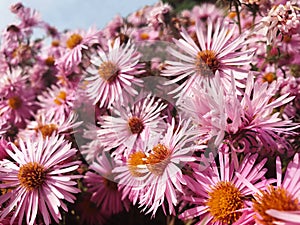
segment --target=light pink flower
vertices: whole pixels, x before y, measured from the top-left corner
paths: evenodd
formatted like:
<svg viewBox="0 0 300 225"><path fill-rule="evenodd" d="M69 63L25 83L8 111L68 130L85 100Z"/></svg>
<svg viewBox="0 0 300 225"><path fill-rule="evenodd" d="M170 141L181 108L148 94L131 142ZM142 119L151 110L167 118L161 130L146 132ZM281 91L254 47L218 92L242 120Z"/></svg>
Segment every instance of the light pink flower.
<svg viewBox="0 0 300 225"><path fill-rule="evenodd" d="M40 95L38 96L39 104L41 108L40 110L44 111L44 114L49 115L49 117L53 117L53 114L56 119L68 117L74 105L74 101L76 100L76 90L73 89L63 85L53 85L49 88Z"/></svg>
<svg viewBox="0 0 300 225"><path fill-rule="evenodd" d="M141 148L141 151L135 152L130 155L126 165L117 167L113 171L119 174L116 178L119 182L125 193L129 193L134 200L139 200L139 204L147 214L151 212L153 217L160 206L161 206L166 214L174 214L175 212L174 206L178 204L179 201L177 195L178 193L183 192L182 187L186 182L183 177L181 169L188 162L194 161L196 159L192 155L194 150L197 150L197 146L192 143L196 136L193 127L190 127L190 121L180 121L177 127L175 127L175 121L173 120L162 140L158 141L156 145L148 146L146 141L144 148Z"/></svg>
<svg viewBox="0 0 300 225"><path fill-rule="evenodd" d="M40 111L35 115L34 120L32 120L27 123L27 127L23 130L19 131L18 136L20 138L24 140L28 138L32 138L36 137L36 139L39 135L40 132L44 138L49 137L53 134L68 135L72 134L76 132L76 128L78 128L82 122L77 121L78 117L72 110L69 114L68 117L64 116L59 117L59 118L53 114L52 115L44 113L46 112L44 111Z"/></svg>
<svg viewBox="0 0 300 225"><path fill-rule="evenodd" d="M19 148L11 143L12 150L6 150L11 160L4 160L0 161L0 177L2 182L0 188L8 188L10 191L0 197L0 204L6 204L6 206L0 213L2 220L14 209L14 215L11 219L11 224L18 216L19 220L18 224L22 225L22 219L26 216L26 224L33 225L38 214L41 213L44 221L47 225L51 224L51 216L57 224L61 218L60 208L66 211L69 210L63 200L73 203L75 199L74 195L80 191L75 186L77 183L73 180L82 177L78 175L70 175L69 173L77 169L81 162L69 160L75 155L76 149L71 148L71 143L67 143L63 137L54 136L44 139L41 134L38 139L34 141L29 139L25 141L19 139Z"/></svg>
<svg viewBox="0 0 300 225"><path fill-rule="evenodd" d="M82 53L83 50L88 50L89 46L95 43L98 43L98 39L100 31L98 31L94 28L90 28L87 32L81 30L69 32L66 34L65 41L65 47L66 47L65 51L61 57L60 58L56 60L56 65L59 65L66 69L70 69L78 65L81 61L83 56Z"/></svg>
<svg viewBox="0 0 300 225"><path fill-rule="evenodd" d="M99 107L105 106L109 107L115 102L124 100L128 94L132 96L136 95L137 91L134 89L134 85L141 85L142 80L135 77L136 74L138 74L137 67L138 61L139 63L140 55L136 51L134 45L128 41L126 45L121 45L118 37L114 42L110 41L108 43L109 52L105 52L99 49L98 56L94 56L91 61L94 66L90 68L89 72L91 73L91 76L87 77L86 80L88 82L86 91L87 91L89 97L93 100L95 105L99 101Z"/></svg>
<svg viewBox="0 0 300 225"><path fill-rule="evenodd" d="M268 13L268 15L262 18L260 22L260 25L257 26L256 30L260 30L267 38L267 44L273 44L276 42L276 38L279 32L284 35L290 35L296 33L298 28L300 24L299 19L300 21L300 15L298 11L297 13L297 8L290 2L292 1L288 1L283 5L284 4L274 5L272 8Z"/></svg>
<svg viewBox="0 0 300 225"><path fill-rule="evenodd" d="M211 20L207 20L207 34L205 31L205 25L201 23L196 24L197 43L193 40L189 34L184 29L181 33L183 39L173 40L180 50L179 51L169 47L170 54L177 58L177 61L166 61L166 67L162 75L169 77L177 76L166 82L167 85L185 80L182 84L171 93L175 93L179 92L177 96L183 97L187 94L194 84L215 76L215 74L218 70L222 81L222 84L227 91L230 88L231 76L234 76L234 79L239 80L244 79L247 75L248 72L239 67L250 64L253 53L253 49L247 49L245 39L247 35L242 35L235 38L236 28L235 26L231 26L225 21L221 22L219 19L215 24ZM243 86L240 82L236 82L239 87Z"/></svg>
<svg viewBox="0 0 300 225"><path fill-rule="evenodd" d="M166 127L160 115L162 111L166 106L161 100L153 96L149 95L145 97L139 95L137 99L132 99L128 102L123 104L114 104L111 109L111 116L105 115L100 118L104 120L101 124L101 129L98 129L98 138L105 147L107 151L111 150L112 148L116 148L113 154L116 156L124 156L126 159L130 153L135 150L139 142L143 142L147 138L151 138L165 132Z"/></svg>

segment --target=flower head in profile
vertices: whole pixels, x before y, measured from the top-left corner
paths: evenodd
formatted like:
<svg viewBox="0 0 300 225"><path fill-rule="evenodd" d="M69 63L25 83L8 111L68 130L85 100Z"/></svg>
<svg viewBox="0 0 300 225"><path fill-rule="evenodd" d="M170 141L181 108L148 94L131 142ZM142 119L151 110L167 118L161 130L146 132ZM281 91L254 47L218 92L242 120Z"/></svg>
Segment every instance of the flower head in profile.
<svg viewBox="0 0 300 225"><path fill-rule="evenodd" d="M114 151L114 155L118 156L123 156L127 158L130 153L136 149L138 142L145 141L149 136L153 137L165 132L165 128L161 115L162 110L167 106L161 102L162 101L154 96L149 95L145 97L137 100L135 103L133 99L123 104L113 104L112 109L112 116L105 115L100 118L104 120L101 124L101 129L98 129L98 138L106 148L107 150L111 150L113 148L118 148Z"/></svg>
<svg viewBox="0 0 300 225"><path fill-rule="evenodd" d="M12 143L10 143L12 150L6 150L10 158L0 161L0 177L1 181L0 188L9 190L8 192L0 196L0 204L7 206L1 210L0 215L1 220L7 217L11 211L14 215L11 218L11 224L19 217L18 224L21 225L23 218L26 218L26 224L33 225L38 215L42 215L45 224L52 224L51 219L52 217L57 224L62 217L59 209L68 210L65 201L72 203L77 198L73 195L81 191L76 187L77 183L75 179L82 177L78 175L69 174L76 170L79 166L80 162L71 160L76 153L76 149L71 148L71 143L66 142L63 136L60 137L53 135L44 139L40 133L39 139L27 139L24 141L20 138L18 147Z"/></svg>
<svg viewBox="0 0 300 225"><path fill-rule="evenodd" d="M222 80L222 83L227 91L230 87L231 77L232 76L231 71L234 71L233 75L236 80L240 80L247 77L247 72L239 67L247 65L251 62L253 51L252 49L247 49L246 46L245 35L242 35L235 38L236 28L235 26L231 26L227 23L219 20L215 23L208 19L207 24L207 34L206 31L205 25L199 22L196 26L196 34L197 38L196 43L185 29L181 32L182 38L178 40L174 39L176 45L180 51L170 48L169 51L178 61L166 61L167 65L163 73L164 76L171 77L178 76L166 82L166 85L180 81L185 80L180 86L173 91L173 93L179 92L177 96L185 96L193 86L196 83L215 76L215 73L218 71ZM240 87L243 84L238 83Z"/></svg>
<svg viewBox="0 0 300 225"><path fill-rule="evenodd" d="M246 155L242 162L239 165L235 170L234 161L230 159L230 155L226 149L225 153L219 152L218 158L219 160L219 165L217 165L216 161L212 161L210 166L204 171L199 172L196 168L192 174L193 179L188 179L187 186L192 192L192 194L182 197L191 204L192 208L186 210L178 217L182 219L190 219L200 217L198 224L224 225L226 224L245 225L249 224L248 221L253 219L248 215L249 207L249 201L247 197L251 196L254 192L243 183L240 180L235 174L235 172L239 172L244 178L248 182L252 184L256 187L263 188L267 182L264 177L267 170L263 168L266 161L257 162L258 155Z"/></svg>
<svg viewBox="0 0 300 225"><path fill-rule="evenodd" d="M88 188L88 192L92 193L91 197L91 201L95 203L97 207L101 207L105 209L107 215L116 214L124 210L124 208L129 211L129 203L128 199L122 199L122 192L118 191L118 186L116 182L114 173L112 171L116 165L114 158L110 157L108 153L104 153L102 156L98 156L96 162L95 160L89 168L91 170L87 172L84 178Z"/></svg>
<svg viewBox="0 0 300 225"><path fill-rule="evenodd" d="M136 50L134 45L129 40L126 45L120 44L120 39L118 38L113 42L108 40L108 53L100 49L98 51L98 55L93 57L91 60L92 66L89 71L91 75L85 79L88 82L86 90L89 97L93 100L95 105L99 102L99 107L105 106L110 107L114 102L126 99L128 95L134 96L138 92L134 89L134 85L141 85L142 81L134 76L138 74L137 67L140 57Z"/></svg>

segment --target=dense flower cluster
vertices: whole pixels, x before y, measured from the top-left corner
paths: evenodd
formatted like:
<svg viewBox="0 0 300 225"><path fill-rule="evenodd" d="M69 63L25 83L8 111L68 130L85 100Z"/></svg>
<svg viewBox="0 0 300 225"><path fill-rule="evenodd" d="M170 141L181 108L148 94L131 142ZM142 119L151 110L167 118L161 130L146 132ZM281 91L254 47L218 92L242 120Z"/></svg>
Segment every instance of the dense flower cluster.
<svg viewBox="0 0 300 225"><path fill-rule="evenodd" d="M205 3L177 13L167 4L160 2L152 6L147 6L124 18L117 16L103 29L71 30L61 32L41 19L39 13L19 3L11 5L11 12L16 15L18 22L11 24L2 32L0 56L0 224L112 224L111 219L115 215L138 210L145 217L149 214L154 225L159 216L165 216L164 223L171 224L227 225L300 224L300 6L300 0L272 0L240 1L228 1L228 7ZM36 27L44 32L42 38L36 38ZM123 224L142 224L131 220Z"/></svg>

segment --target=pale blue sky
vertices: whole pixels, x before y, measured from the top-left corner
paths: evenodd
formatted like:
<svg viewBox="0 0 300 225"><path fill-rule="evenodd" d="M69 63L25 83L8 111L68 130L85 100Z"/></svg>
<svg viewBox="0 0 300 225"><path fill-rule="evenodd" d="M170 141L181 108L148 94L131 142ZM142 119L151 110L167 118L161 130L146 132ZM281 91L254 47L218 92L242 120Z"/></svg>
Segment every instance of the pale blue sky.
<svg viewBox="0 0 300 225"><path fill-rule="evenodd" d="M21 2L25 5L33 8L39 11L43 19L60 30L81 28L86 29L90 26L95 25L99 28L104 27L117 13L124 17L133 12L146 5L152 5L159 0L22 0L24 1L1 0L0 7L0 29L2 30L9 24L16 20L14 16L10 11L9 8L13 3Z"/></svg>

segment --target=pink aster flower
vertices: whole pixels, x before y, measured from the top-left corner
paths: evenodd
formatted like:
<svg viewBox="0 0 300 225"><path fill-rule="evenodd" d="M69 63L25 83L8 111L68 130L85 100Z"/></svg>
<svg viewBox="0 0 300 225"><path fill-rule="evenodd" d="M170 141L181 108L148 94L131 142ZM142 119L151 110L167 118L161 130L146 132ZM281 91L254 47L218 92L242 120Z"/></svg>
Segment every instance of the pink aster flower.
<svg viewBox="0 0 300 225"><path fill-rule="evenodd" d="M235 172L239 172L243 176L246 181L256 187L263 189L267 183L264 177L267 170L263 167L266 162L266 159L260 162L257 162L258 155L246 155L245 157L237 169L235 169L233 160L230 160L230 156L228 152L223 153L219 152L218 158L220 163L218 166L215 161L211 162L211 166L204 171L198 171L196 168L192 174L193 179L189 179L187 186L192 192L194 194L185 195L183 198L191 204L192 208L186 210L178 217L185 220L188 219L197 218L197 225L203 224L218 225L232 224L237 225L245 225L249 224L248 221L252 219L248 214L249 208L248 198L255 192L252 189L247 187L235 174Z"/></svg>
<svg viewBox="0 0 300 225"><path fill-rule="evenodd" d="M163 76L171 77L178 76L165 83L168 85L180 81L185 80L182 84L171 93L179 92L177 96L185 96L194 84L213 77L218 70L223 84L227 91L230 87L232 71L234 71L233 75L236 80L240 80L246 78L248 73L239 66L248 65L251 61L253 50L246 48L245 34L237 37L238 38L234 38L236 31L236 27L230 25L224 21L222 22L219 20L215 23L208 19L207 26L207 34L205 31L205 25L199 22L196 26L197 44L184 29L181 33L183 39L178 40L174 39L175 44L179 47L180 51L178 51L172 48L169 48L169 52L179 60L175 61L166 61L167 65L163 72ZM236 82L239 86L243 86L240 82Z"/></svg>
<svg viewBox="0 0 300 225"><path fill-rule="evenodd" d="M218 70L215 76L209 80L205 80L202 84L195 84L191 91L191 95L184 98L183 97L183 101L179 102L179 107L186 115L192 119L193 123L197 126L198 130L199 139L198 144L205 144L214 138L214 143L217 148L221 143L225 135L227 115L226 110L226 101L224 88L222 86Z"/></svg>
<svg viewBox="0 0 300 225"><path fill-rule="evenodd" d="M188 162L194 161L192 154L198 147L193 144L196 135L193 127L190 127L190 121L180 121L177 127L175 127L175 120L173 120L162 140L158 140L155 145L148 146L147 141L144 147L139 151L132 153L127 160L126 165L117 167L114 171L119 174L116 178L123 189L123 193L129 193L134 200L138 199L140 207L143 207L142 211L146 211L146 213L152 212L153 217L161 205L165 213L174 214L175 212L174 205L175 207L178 203L177 193L183 192L182 187L186 182L183 177L181 169Z"/></svg>
<svg viewBox="0 0 300 225"><path fill-rule="evenodd" d="M0 177L2 182L0 188L8 188L10 191L0 197L0 205L5 204L6 206L0 213L1 219L4 219L13 210L14 214L11 219L11 224L18 217L18 224L22 225L22 219L26 216L26 223L32 225L34 224L39 212L42 216L44 221L47 225L51 224L51 216L57 224L61 218L60 207L67 212L67 206L63 200L73 203L75 199L74 195L80 191L75 186L77 183L73 180L82 176L68 174L78 168L80 162L76 161L69 161L75 155L76 149L71 148L71 143L67 143L63 137L54 136L44 139L41 134L38 139L34 141L29 139L24 142L20 138L18 147L11 143L12 151L7 149L10 160L4 160L0 161Z"/></svg>
<svg viewBox="0 0 300 225"><path fill-rule="evenodd" d="M89 46L93 44L98 42L99 31L98 31L94 28L90 28L89 30L85 32L80 30L76 32L73 31L66 34L65 46L66 48L64 53L56 62L57 65L61 65L63 68L70 69L75 66L76 66L81 62L82 58L82 52L83 50L87 50Z"/></svg>
<svg viewBox="0 0 300 225"><path fill-rule="evenodd" d="M169 4L159 1L159 2L155 4L149 12L148 17L148 23L154 27L154 29L158 29L161 25L165 25L167 20L168 20L170 15L169 15L172 8L171 7Z"/></svg>
<svg viewBox="0 0 300 225"><path fill-rule="evenodd" d="M78 116L72 110L69 114L68 117L64 116L59 117L59 118L53 114L51 115L46 114L44 111L40 111L39 113L35 115L35 119L30 121L27 123L27 127L23 130L19 131L18 136L20 138L24 140L28 138L32 138L40 136L39 135L40 132L44 138L49 137L54 133L57 134L63 135L67 135L72 134L76 132L76 128L78 128L82 122L78 122L77 119Z"/></svg>
<svg viewBox="0 0 300 225"><path fill-rule="evenodd" d="M277 36L279 32L284 35L290 35L296 33L297 33L297 28L298 28L300 24L299 19L300 21L300 15L298 11L297 13L297 7L292 5L291 1L288 1L284 4L274 5L270 11L269 11L267 16L262 18L261 23L256 29L261 30L264 35L266 35L267 39L267 44L274 44L273 42L275 41Z"/></svg>
<svg viewBox="0 0 300 225"><path fill-rule="evenodd" d="M73 89L66 86L61 85L57 86L52 84L51 88L49 88L40 95L38 96L39 104L44 113L50 117L52 117L52 114L58 119L62 117L68 117L74 105L74 101L76 100L76 91Z"/></svg>
<svg viewBox="0 0 300 225"><path fill-rule="evenodd" d="M113 42L108 40L108 53L101 50L98 51L98 56L94 56L91 61L94 66L90 70L91 76L86 78L88 83L86 91L87 91L89 97L93 100L95 105L99 101L99 107L107 106L110 107L113 102L118 101L122 101L128 94L133 96L137 94L137 92L133 86L136 85L141 85L142 80L135 77L136 73L138 75L137 66L140 56L136 51L134 45L128 41L126 45L120 45L120 39L118 38Z"/></svg>
<svg viewBox="0 0 300 225"><path fill-rule="evenodd" d="M24 123L26 119L30 119L34 114L34 113L38 107L37 106L35 100L36 97L34 92L26 86L23 82L19 82L14 84L5 86L0 92L0 116L8 122L13 124L20 125Z"/></svg>
<svg viewBox="0 0 300 225"><path fill-rule="evenodd" d="M254 186L250 183L245 180L241 174L237 174L240 179L240 181L254 192L251 207L251 212L253 219L258 224L284 224L286 225L299 224L299 220L300 206L299 202L300 186L300 172L299 174L300 167L300 163L299 154L297 153L287 167L285 173L283 173L281 160L277 156L276 163L276 179L273 185L268 185L267 187L262 189Z"/></svg>
<svg viewBox="0 0 300 225"><path fill-rule="evenodd" d="M228 134L225 138L229 140L233 149L240 151L244 150L252 152L256 152L261 149L265 151L260 153L272 154L276 151L281 151L280 147L289 150L290 146L282 136L282 134L287 134L292 135L294 130L299 126L291 120L286 118L287 119L281 117L280 112L274 112L275 109L288 103L294 99L294 96L289 96L289 92L278 97L274 96L279 93L280 82L274 80L270 85L266 82L262 83L258 80L254 81L253 75L249 73L244 94L243 97L239 102L237 95L233 93L232 95L228 96L228 104L226 104L226 110L228 117L226 131L227 129ZM243 147L236 147L240 145Z"/></svg>
<svg viewBox="0 0 300 225"><path fill-rule="evenodd" d="M122 199L122 192L118 191L117 180L115 180L115 176L112 171L116 164L113 158L110 157L108 153L105 153L101 156L97 157L97 161L93 162L93 164L89 167L90 171L87 172L84 178L88 188L88 190L91 194L92 192L91 201L95 202L98 207L100 206L106 210L107 215L116 214L120 212L125 208L128 212L130 206L128 199Z"/></svg>
<svg viewBox="0 0 300 225"><path fill-rule="evenodd" d="M101 124L101 129L97 130L98 138L108 151L114 148L118 148L114 151L114 155L118 156L122 155L127 158L130 153L135 149L139 142L145 141L146 138L156 136L165 131L163 119L160 115L162 110L167 106L161 102L161 100L153 96L149 95L144 98L137 100L135 103L133 99L127 103L121 104L114 104L112 107L112 116L104 116L100 118L104 120Z"/></svg>

